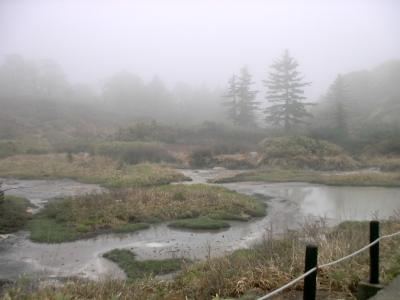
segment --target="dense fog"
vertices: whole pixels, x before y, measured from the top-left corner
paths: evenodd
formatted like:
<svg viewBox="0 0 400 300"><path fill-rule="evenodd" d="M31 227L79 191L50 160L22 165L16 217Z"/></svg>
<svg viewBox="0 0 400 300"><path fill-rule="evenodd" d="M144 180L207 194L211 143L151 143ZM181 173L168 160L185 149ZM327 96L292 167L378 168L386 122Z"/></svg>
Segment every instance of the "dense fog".
<svg viewBox="0 0 400 300"><path fill-rule="evenodd" d="M307 285L317 278L318 299L364 299L362 285L377 292L382 286L371 282L388 283L400 273L400 240L396 238L400 225L400 0L141 0L0 0L0 299L149 299L170 300L265 299L264 295L287 285L288 281L303 275L305 253L307 270L311 261L322 262L303 281L278 295L279 299L299 299L303 288L305 299L311 299ZM365 282L370 268L366 253L359 255L370 239L380 235L377 220L381 221L382 242L374 244L371 280ZM352 258L344 264L342 257Z"/></svg>
<svg viewBox="0 0 400 300"><path fill-rule="evenodd" d="M97 90L101 88L106 79L121 71L127 71L140 77L148 84L156 75L171 88L182 82L195 86L207 85L210 89L225 87L227 79L245 65L255 77L257 88L262 89L261 80L265 78L271 63L287 48L297 60L307 79L313 82L306 93L314 102L338 74L361 69L369 69L386 60L399 58L400 49L400 29L398 17L400 8L398 1L295 1L197 1L93 1L2 0L0 4L0 56L3 61L6 54L19 54L29 60L51 59L60 64L69 82L89 84ZM265 98L262 90L258 98Z"/></svg>

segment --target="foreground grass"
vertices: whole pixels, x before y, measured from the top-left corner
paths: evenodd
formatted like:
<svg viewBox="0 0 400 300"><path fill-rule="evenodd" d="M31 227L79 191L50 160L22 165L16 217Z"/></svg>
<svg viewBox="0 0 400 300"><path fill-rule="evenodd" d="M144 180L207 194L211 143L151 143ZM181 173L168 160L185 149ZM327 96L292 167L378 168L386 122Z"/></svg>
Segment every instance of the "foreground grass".
<svg viewBox="0 0 400 300"><path fill-rule="evenodd" d="M47 154L45 155L19 155L13 156L0 160L0 177L29 178L33 178L37 179L44 178L71 178L82 182L93 183L98 183L108 187L145 186L164 184L177 181L188 180L184 175L172 169L158 165L149 164L127 165L106 157L98 156L73 155L59 154Z"/></svg>
<svg viewBox="0 0 400 300"><path fill-rule="evenodd" d="M5 196L4 201L0 203L0 234L4 234L11 233L17 231L21 229L25 226L31 215L26 211L31 205L29 201L25 199L17 197L11 196Z"/></svg>
<svg viewBox="0 0 400 300"><path fill-rule="evenodd" d="M135 254L129 250L121 249L115 249L102 255L102 256L116 263L126 274L128 279L137 279L152 275L161 275L166 274L177 271L181 269L184 262L182 259L174 259L154 260L150 260L138 261Z"/></svg>
<svg viewBox="0 0 400 300"><path fill-rule="evenodd" d="M306 243L315 243L319 248L319 265L335 260L361 248L368 243L368 222L346 222L333 229L328 228L322 221L310 224L306 224L300 231L290 231L277 238L266 237L264 241L250 249L239 250L220 258L211 258L203 262L190 265L183 265L181 273L174 279L170 281L157 280L150 276L143 279L130 282L109 280L98 282L78 281L72 281L60 286L41 285L38 289L31 284L18 284L6 291L4 299L153 299L168 299L172 300L197 299L211 299L217 294L222 298L237 298L250 292L260 295L279 287L303 273L304 269L304 255ZM368 277L369 269L368 250L352 259L328 268L319 270L318 277L318 293L328 293L342 299L353 299L359 281ZM381 282L387 283L400 273L400 238L393 238L381 242L380 249L380 266ZM393 220L381 223L381 234L393 233L400 230L400 220ZM302 281L292 288L292 290L302 290Z"/></svg>
<svg viewBox="0 0 400 300"><path fill-rule="evenodd" d="M238 174L232 177L218 179L216 182L221 183L233 182L250 181L281 182L305 182L339 186L372 186L395 187L400 187L400 173L390 172L381 172L339 173L335 174L315 171L289 170L272 169L268 170L262 169L264 170L259 170Z"/></svg>
<svg viewBox="0 0 400 300"><path fill-rule="evenodd" d="M96 234L108 232L128 232L147 228L149 223L202 217L187 222L195 222L196 229L215 229L216 225L226 227L225 223L215 219L224 219L247 220L253 217L265 216L265 206L255 198L237 193L221 187L200 185L168 185L153 187L145 187L113 190L108 193L75 197L49 203L30 223L31 239L37 242L62 242L91 236Z"/></svg>

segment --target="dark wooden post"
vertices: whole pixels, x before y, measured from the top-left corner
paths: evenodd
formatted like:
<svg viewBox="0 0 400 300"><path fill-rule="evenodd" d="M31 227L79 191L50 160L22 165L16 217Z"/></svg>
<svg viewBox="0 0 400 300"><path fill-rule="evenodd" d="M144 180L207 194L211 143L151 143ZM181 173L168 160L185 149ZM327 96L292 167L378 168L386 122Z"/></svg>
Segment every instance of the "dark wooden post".
<svg viewBox="0 0 400 300"><path fill-rule="evenodd" d="M370 281L368 281L372 284L379 284L379 242L374 245L370 247ZM374 241L379 238L379 221L371 221L370 224L370 244Z"/></svg>
<svg viewBox="0 0 400 300"><path fill-rule="evenodd" d="M316 298L316 281L317 271L315 271L310 274L304 278L304 283L303 300L315 300ZM305 262L305 272L306 272L315 267L317 267L317 265L318 247L314 245L307 245L306 247Z"/></svg>
<svg viewBox="0 0 400 300"><path fill-rule="evenodd" d="M5 200L5 195L4 191L0 189L0 204L2 204ZM1 189L1 184L0 187Z"/></svg>

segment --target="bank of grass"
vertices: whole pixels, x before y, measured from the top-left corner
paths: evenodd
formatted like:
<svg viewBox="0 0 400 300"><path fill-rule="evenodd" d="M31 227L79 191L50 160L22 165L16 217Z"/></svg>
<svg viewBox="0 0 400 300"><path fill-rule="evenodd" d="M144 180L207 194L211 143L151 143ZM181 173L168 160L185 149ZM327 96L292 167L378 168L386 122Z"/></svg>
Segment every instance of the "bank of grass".
<svg viewBox="0 0 400 300"><path fill-rule="evenodd" d="M105 226L101 228L94 229L89 225L90 221L78 224L66 222L40 215L39 217L36 217L28 223L28 228L30 232L30 239L36 242L59 243L93 237L100 234L113 233L132 233L141 230L147 229L151 226L146 223L129 223L117 225L111 227Z"/></svg>
<svg viewBox="0 0 400 300"><path fill-rule="evenodd" d="M378 168L383 171L392 172L400 172L400 156L383 156L385 155L378 156L374 155L376 156L364 156L361 158L365 166Z"/></svg>
<svg viewBox="0 0 400 300"><path fill-rule="evenodd" d="M4 234L11 233L17 231L21 229L25 226L31 215L27 211L28 208L32 207L29 201L23 198L8 195L4 197L4 201L0 202L0 234Z"/></svg>
<svg viewBox="0 0 400 300"><path fill-rule="evenodd" d="M350 170L357 169L360 164L355 160L339 146L324 140L316 139L306 136L284 136L280 137L267 138L260 143L259 150L262 156L260 161L260 165L278 168L309 169L329 171L344 170Z"/></svg>
<svg viewBox="0 0 400 300"><path fill-rule="evenodd" d="M187 229L204 230L216 230L228 228L231 226L228 222L216 219L213 219L209 217L198 217L196 218L191 218L178 220L170 223L168 226L175 228Z"/></svg>
<svg viewBox="0 0 400 300"><path fill-rule="evenodd" d="M18 155L5 158L0 160L0 177L7 177L37 179L44 178L48 179L63 178L71 178L82 182L91 183L98 183L108 187L144 186L164 184L176 181L181 181L189 179L182 174L170 168L164 166L152 164L147 164L127 165L107 157L86 155L58 154L47 154L45 155Z"/></svg>
<svg viewBox="0 0 400 300"><path fill-rule="evenodd" d="M178 271L182 268L184 261L176 258L159 260L148 260L140 261L136 259L136 255L132 251L124 249L115 249L102 255L106 258L116 263L125 273L128 279L133 280L142 278L147 276L151 276L162 275Z"/></svg>
<svg viewBox="0 0 400 300"><path fill-rule="evenodd" d="M62 299L162 299L176 300L193 299L213 299L217 294L222 298L238 298L251 292L256 297L280 287L304 272L304 257L306 244L311 243L316 244L319 250L318 263L323 264L332 261L358 250L369 242L368 222L345 222L332 229L326 226L325 222L321 221L304 225L302 229L297 231L289 231L277 237L266 236L264 241L249 249L238 250L228 255L217 258L210 258L205 261L189 265L183 265L181 273L172 281L158 280L151 276L131 282L106 280L98 282L92 282L76 280L69 282L64 285L53 287L44 284L40 288L32 290L32 285L17 285L5 292L4 299L54 299L58 297ZM319 270L317 280L318 294L328 294L335 299L354 299L357 286L360 280L365 280L369 273L369 261L368 250L355 257L340 264ZM380 244L380 279L383 284L387 283L400 273L400 238L384 239ZM389 221L381 222L381 235L400 231L400 222L397 218ZM288 291L301 291L303 286L301 281ZM281 299L285 299L284 293Z"/></svg>
<svg viewBox="0 0 400 300"><path fill-rule="evenodd" d="M220 219L244 220L265 215L265 205L255 198L237 193L221 187L198 184L192 185L177 185L116 189L102 194L80 196L51 202L38 214L34 218L30 224L31 239L37 242L60 242L83 238L106 232L128 232L147 228L149 223L195 218L199 218L195 225L199 230L202 224L205 229L211 229L210 224L215 225ZM225 223L219 221L219 226Z"/></svg>
<svg viewBox="0 0 400 300"><path fill-rule="evenodd" d="M293 170L271 169L261 169L259 170L251 171L238 174L232 177L220 178L214 182L221 183L251 181L276 182L305 182L338 186L371 186L394 187L400 187L400 173L396 172L359 172L337 173L313 171Z"/></svg>

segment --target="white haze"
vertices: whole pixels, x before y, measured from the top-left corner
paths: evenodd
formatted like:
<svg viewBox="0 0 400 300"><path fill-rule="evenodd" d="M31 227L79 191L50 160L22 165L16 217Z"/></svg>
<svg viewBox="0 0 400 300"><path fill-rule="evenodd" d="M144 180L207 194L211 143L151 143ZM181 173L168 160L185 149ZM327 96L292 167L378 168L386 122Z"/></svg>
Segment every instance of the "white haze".
<svg viewBox="0 0 400 300"><path fill-rule="evenodd" d="M306 93L312 100L316 100L338 73L370 68L386 60L400 58L400 1L368 1L242 1L224 0L180 1L172 0L120 1L70 0L66 1L16 0L0 0L0 60L7 54L17 53L28 59L52 59L61 64L70 81L96 84L100 86L102 80L121 70L128 70L148 80L158 74L171 88L178 82L224 88L229 77L243 65L248 66L261 91L259 98L264 95L260 82L267 74L269 65L287 48L297 60L306 79L314 83Z"/></svg>

